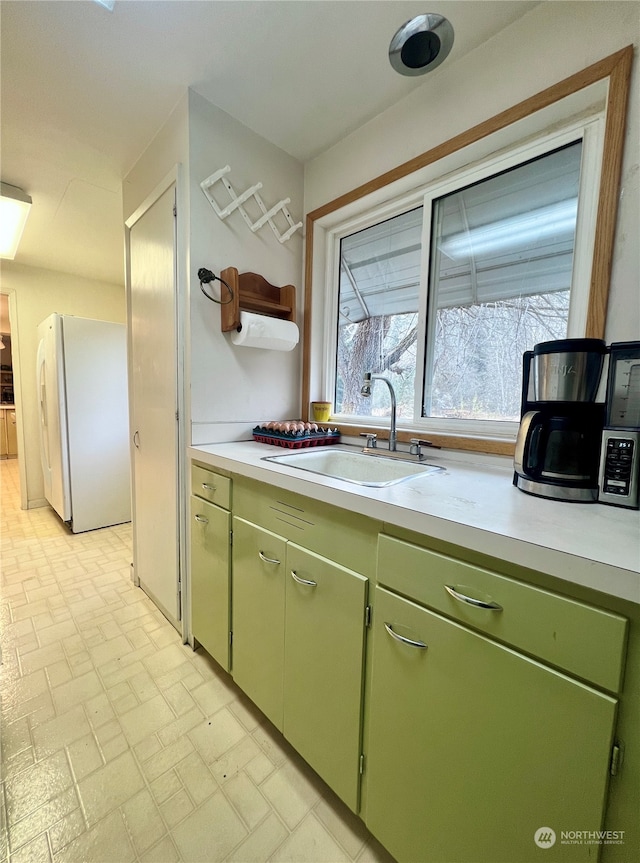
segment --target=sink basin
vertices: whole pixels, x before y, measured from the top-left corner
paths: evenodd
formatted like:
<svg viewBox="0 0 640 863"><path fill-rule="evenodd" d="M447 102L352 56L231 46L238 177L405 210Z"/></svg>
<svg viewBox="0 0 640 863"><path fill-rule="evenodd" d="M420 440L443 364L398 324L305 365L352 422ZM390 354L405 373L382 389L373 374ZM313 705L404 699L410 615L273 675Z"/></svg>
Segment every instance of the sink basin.
<svg viewBox="0 0 640 863"><path fill-rule="evenodd" d="M441 467L423 463L400 460L390 457L365 454L358 450L353 452L331 448L263 457L263 460L285 465L318 474L369 487L384 487L408 480L419 476L423 476L442 471Z"/></svg>

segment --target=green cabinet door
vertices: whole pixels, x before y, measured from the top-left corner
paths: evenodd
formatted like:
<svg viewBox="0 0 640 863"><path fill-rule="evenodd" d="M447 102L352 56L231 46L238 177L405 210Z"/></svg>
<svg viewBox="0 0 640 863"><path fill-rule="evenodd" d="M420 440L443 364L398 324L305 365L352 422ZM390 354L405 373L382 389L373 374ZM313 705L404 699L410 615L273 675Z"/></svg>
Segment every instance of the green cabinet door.
<svg viewBox="0 0 640 863"><path fill-rule="evenodd" d="M617 701L462 626L377 587L373 613L373 649L369 731L365 775L367 783L366 825L400 863L514 863L597 860L598 845L562 843L561 831L601 830ZM554 846L537 847L533 837L541 827L551 828L557 837Z"/></svg>
<svg viewBox="0 0 640 863"><path fill-rule="evenodd" d="M364 617L367 599L368 579L290 543L287 547L284 686L284 735L301 755L353 810L357 811L358 803L364 652Z"/></svg>
<svg viewBox="0 0 640 863"><path fill-rule="evenodd" d="M192 495L191 501L191 615L193 636L225 670L229 670L230 601L230 529L231 517L230 512Z"/></svg>
<svg viewBox="0 0 640 863"><path fill-rule="evenodd" d="M237 517L233 517L233 550L232 663L234 680L280 731L283 726L283 680L286 540Z"/></svg>

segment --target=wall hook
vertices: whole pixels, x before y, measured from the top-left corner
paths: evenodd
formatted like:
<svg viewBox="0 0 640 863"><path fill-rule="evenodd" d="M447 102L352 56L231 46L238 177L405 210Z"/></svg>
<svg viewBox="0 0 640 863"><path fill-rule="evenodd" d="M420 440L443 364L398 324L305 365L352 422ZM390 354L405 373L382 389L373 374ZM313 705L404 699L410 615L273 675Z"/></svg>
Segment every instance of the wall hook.
<svg viewBox="0 0 640 863"><path fill-rule="evenodd" d="M255 232L268 223L279 242L284 243L298 230L302 228L303 222L295 223L288 210L286 205L290 203L290 198L285 198L268 210L258 192L262 189L262 183L257 183L238 196L226 176L231 170L230 166L226 165L201 182L200 185L207 199L220 219L224 220L238 208L251 231ZM218 181L224 185L231 199L230 203L222 209L213 197L211 190ZM242 205L253 196L263 216L253 222ZM281 212L289 225L289 229L281 234L272 218Z"/></svg>

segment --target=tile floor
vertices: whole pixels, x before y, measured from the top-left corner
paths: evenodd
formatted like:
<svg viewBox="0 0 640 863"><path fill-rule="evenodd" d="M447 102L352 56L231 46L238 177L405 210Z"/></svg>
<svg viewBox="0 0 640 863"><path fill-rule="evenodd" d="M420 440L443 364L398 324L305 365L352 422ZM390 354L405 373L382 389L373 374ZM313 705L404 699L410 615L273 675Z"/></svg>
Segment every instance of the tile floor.
<svg viewBox="0 0 640 863"><path fill-rule="evenodd" d="M49 508L20 511L16 460L0 461L2 569L0 695L2 699L0 863L74 863L205 863L209 861L257 861L393 863L390 857L205 653L190 650L143 592L130 583L131 525L72 535Z"/></svg>

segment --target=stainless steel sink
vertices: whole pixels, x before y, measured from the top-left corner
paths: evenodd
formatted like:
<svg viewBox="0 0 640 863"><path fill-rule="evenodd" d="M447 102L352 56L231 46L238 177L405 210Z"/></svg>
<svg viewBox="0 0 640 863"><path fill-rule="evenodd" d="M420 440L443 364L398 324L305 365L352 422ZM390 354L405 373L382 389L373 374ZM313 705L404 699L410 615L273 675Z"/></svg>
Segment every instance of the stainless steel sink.
<svg viewBox="0 0 640 863"><path fill-rule="evenodd" d="M368 487L383 487L442 471L443 468L429 464L402 460L397 458L385 457L383 453L379 455L364 454L359 450L350 451L343 449L317 449L271 456L264 456L263 460L292 467L325 476Z"/></svg>

